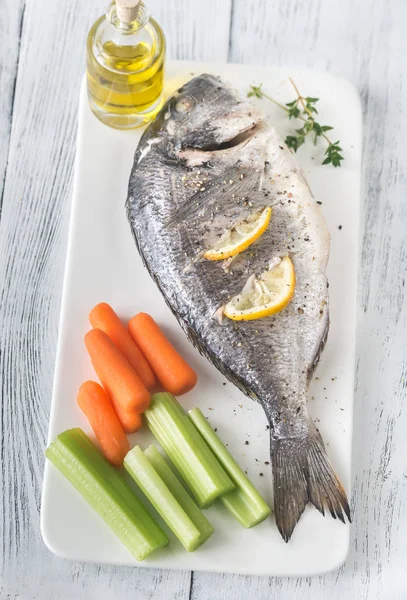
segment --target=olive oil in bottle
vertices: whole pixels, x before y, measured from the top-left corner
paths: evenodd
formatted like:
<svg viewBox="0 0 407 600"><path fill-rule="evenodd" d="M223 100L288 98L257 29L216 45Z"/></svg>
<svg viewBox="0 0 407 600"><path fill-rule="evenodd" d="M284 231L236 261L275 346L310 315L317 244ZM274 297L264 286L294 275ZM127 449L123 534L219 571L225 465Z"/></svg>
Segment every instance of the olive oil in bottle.
<svg viewBox="0 0 407 600"><path fill-rule="evenodd" d="M139 127L151 120L160 109L163 103L163 84L165 53L165 39L162 30L155 20L149 17L145 4L139 0L115 0L108 8L107 13L96 21L89 32L87 42L87 87L90 107L99 120L112 127L120 129L129 129Z"/></svg>

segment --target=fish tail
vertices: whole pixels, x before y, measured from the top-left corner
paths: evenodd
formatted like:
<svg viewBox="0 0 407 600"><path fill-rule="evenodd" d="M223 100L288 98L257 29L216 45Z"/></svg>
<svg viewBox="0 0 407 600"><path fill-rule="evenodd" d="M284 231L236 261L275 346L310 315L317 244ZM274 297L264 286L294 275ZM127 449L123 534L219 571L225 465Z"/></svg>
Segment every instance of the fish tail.
<svg viewBox="0 0 407 600"><path fill-rule="evenodd" d="M274 490L274 507L277 526L284 540L288 542L308 502L311 502L324 516L326 507L333 517L339 519L345 524L345 516L351 522L350 509L347 497L343 487L335 473L326 452L321 435L310 420L308 436L301 438L290 438L272 439L271 446L271 459L273 472Z"/></svg>

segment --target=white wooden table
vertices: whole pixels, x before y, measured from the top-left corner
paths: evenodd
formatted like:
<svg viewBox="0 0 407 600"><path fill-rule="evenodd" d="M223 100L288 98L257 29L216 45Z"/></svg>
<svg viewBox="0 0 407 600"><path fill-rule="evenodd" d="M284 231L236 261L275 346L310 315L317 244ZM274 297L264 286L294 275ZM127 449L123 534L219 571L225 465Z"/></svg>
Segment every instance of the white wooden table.
<svg viewBox="0 0 407 600"><path fill-rule="evenodd" d="M407 600L407 525L407 418L404 403L407 386L407 308L405 285L407 266L407 34L407 2L401 0L154 0L148 5L167 33L170 58L293 65L326 69L349 78L361 92L365 120L363 181L353 479L354 521L350 557L338 572L310 579L278 579L98 566L64 561L52 555L44 546L39 531L40 496L66 248L75 144L78 89L84 69L84 44L88 27L105 8L103 0L1 0L0 27L0 308L1 413L0 598L11 600L105 600L109 599L200 600L250 599L319 600Z"/></svg>

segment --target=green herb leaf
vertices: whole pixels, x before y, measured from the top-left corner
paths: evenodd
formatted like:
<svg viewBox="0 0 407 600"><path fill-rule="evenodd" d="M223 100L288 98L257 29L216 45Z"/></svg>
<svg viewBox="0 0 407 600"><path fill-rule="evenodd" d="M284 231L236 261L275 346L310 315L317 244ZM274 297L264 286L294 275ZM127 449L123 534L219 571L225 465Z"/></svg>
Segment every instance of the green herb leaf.
<svg viewBox="0 0 407 600"><path fill-rule="evenodd" d="M261 99L263 96L262 88L262 84L258 85L260 86L256 86L252 85L250 89L251 89L247 95L248 97L252 97L254 96Z"/></svg>
<svg viewBox="0 0 407 600"><path fill-rule="evenodd" d="M286 145L290 148L294 150L294 152L297 152L298 148L303 144L305 140L305 136L287 136L285 140Z"/></svg>
<svg viewBox="0 0 407 600"><path fill-rule="evenodd" d="M295 105L288 110L287 115L289 119L294 118L298 118L300 114L300 111L297 105Z"/></svg>

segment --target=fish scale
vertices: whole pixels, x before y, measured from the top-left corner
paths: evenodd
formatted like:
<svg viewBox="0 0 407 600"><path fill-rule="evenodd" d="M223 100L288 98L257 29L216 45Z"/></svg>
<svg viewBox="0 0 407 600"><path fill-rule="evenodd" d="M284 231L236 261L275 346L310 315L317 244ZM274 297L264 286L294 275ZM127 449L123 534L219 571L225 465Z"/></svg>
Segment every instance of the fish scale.
<svg viewBox="0 0 407 600"><path fill-rule="evenodd" d="M342 521L350 515L346 495L328 459L322 438L307 412L307 387L326 340L329 322L327 278L325 274L330 238L323 216L294 157L260 112L227 85L211 75L202 75L191 80L171 98L141 138L130 177L127 212L132 231L144 262L191 342L231 381L263 407L270 424L270 450L274 487L274 505L277 527L287 542L307 503L311 502L324 514L325 508ZM218 309L240 292L251 275L262 275L274 258L290 255L296 274L295 296L284 310L272 316L252 321L232 321L226 318L220 323L216 316ZM224 270L222 261L207 261L201 256L224 232L265 206L272 206L273 212L267 231Z"/></svg>

